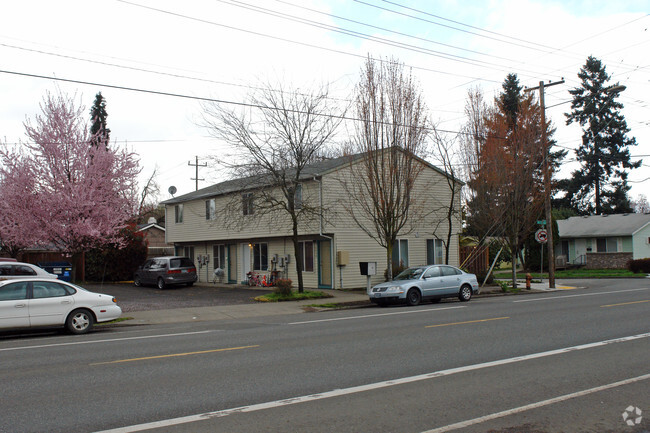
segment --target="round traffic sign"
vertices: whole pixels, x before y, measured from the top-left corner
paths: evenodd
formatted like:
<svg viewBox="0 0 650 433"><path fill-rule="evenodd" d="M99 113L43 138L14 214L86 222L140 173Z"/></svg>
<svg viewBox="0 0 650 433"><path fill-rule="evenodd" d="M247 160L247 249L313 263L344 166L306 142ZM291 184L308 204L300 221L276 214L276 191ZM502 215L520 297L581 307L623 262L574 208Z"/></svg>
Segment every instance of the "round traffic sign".
<svg viewBox="0 0 650 433"><path fill-rule="evenodd" d="M540 229L536 231L535 236L536 241L540 243L546 243L548 235L546 230L544 229Z"/></svg>

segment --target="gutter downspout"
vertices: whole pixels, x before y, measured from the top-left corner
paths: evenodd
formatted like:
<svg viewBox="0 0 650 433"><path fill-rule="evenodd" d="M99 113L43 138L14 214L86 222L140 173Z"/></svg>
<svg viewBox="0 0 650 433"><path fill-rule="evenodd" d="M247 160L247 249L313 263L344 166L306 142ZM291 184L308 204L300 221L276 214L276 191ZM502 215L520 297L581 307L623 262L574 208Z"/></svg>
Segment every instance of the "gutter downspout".
<svg viewBox="0 0 650 433"><path fill-rule="evenodd" d="M333 253L334 243L334 238L323 234L323 203L322 184L322 180L318 180L322 178L322 174L318 176L314 176L313 180L319 183L319 206L320 210L319 215L319 235L330 240L330 276L332 288L336 290L335 283L335 274L334 267L335 257Z"/></svg>

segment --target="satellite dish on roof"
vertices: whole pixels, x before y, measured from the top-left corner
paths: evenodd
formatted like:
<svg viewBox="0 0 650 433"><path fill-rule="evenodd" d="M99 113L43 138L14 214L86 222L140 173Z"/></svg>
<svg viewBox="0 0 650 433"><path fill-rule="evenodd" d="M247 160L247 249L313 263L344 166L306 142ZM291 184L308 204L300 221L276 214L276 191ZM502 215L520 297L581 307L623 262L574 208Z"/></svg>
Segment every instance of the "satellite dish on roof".
<svg viewBox="0 0 650 433"><path fill-rule="evenodd" d="M170 186L168 189L168 191L172 196L177 192L177 188L174 186Z"/></svg>

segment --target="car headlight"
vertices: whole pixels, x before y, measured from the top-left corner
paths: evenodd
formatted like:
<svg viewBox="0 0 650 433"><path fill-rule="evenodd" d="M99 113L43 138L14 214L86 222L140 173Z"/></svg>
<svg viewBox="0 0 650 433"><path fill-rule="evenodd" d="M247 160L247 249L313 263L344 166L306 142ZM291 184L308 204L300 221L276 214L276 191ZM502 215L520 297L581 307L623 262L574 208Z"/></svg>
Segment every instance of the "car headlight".
<svg viewBox="0 0 650 433"><path fill-rule="evenodd" d="M403 292L403 290L401 286L391 286L386 290L387 292L396 293L396 292L399 293Z"/></svg>

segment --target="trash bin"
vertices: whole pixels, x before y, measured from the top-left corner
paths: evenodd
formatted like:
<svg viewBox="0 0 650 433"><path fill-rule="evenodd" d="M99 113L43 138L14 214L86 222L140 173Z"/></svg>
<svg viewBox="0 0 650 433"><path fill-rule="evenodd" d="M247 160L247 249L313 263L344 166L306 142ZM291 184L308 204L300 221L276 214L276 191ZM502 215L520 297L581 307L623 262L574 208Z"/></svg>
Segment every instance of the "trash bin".
<svg viewBox="0 0 650 433"><path fill-rule="evenodd" d="M69 262L60 261L62 262L38 262L37 265L42 268L46 271L57 275L59 279L64 281L71 282L72 278L72 264Z"/></svg>

